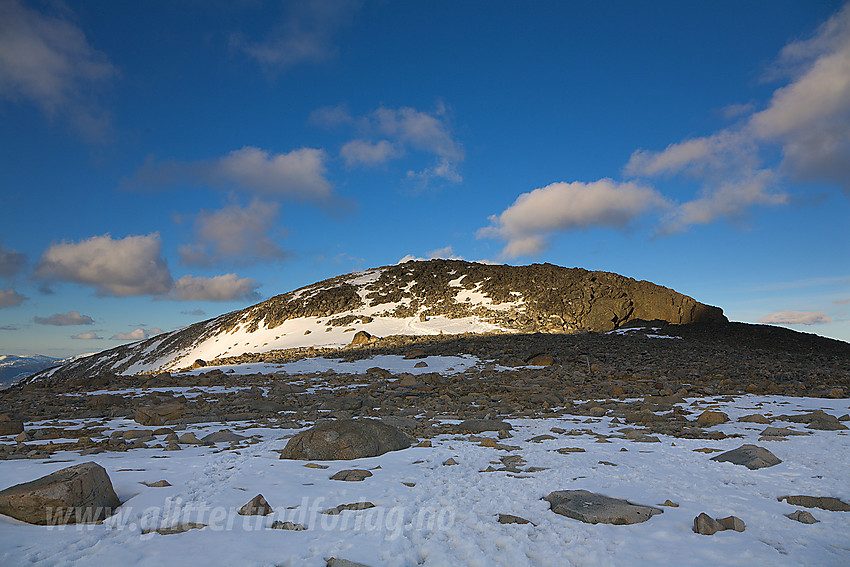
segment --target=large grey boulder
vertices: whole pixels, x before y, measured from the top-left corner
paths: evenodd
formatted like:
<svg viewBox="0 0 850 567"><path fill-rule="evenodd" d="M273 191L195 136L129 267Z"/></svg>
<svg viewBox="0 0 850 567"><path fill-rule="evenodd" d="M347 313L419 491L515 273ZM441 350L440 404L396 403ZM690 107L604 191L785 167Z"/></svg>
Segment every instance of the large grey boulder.
<svg viewBox="0 0 850 567"><path fill-rule="evenodd" d="M376 420L368 419L347 419L320 423L311 428L296 435L290 439L281 453L281 459L311 460L348 460L381 455L385 453L410 447L411 439L398 429Z"/></svg>
<svg viewBox="0 0 850 567"><path fill-rule="evenodd" d="M120 503L105 469L92 461L63 469L35 480L10 487L0 492L0 513L31 524L43 525L54 524L95 523L111 515Z"/></svg>
<svg viewBox="0 0 850 567"><path fill-rule="evenodd" d="M552 492L543 499L549 502L554 513L591 524L602 523L618 525L627 525L646 521L654 515L664 513L661 509L649 506L635 505L626 500L613 498L583 490L566 490Z"/></svg>
<svg viewBox="0 0 850 567"><path fill-rule="evenodd" d="M721 462L730 462L734 464L745 466L752 470L773 466L783 462L767 449L751 444L745 444L738 448L724 453L711 458L711 460Z"/></svg>
<svg viewBox="0 0 850 567"><path fill-rule="evenodd" d="M511 430L512 428L511 424L500 420L482 419L468 419L457 425L458 431L476 434L489 431L494 431Z"/></svg>

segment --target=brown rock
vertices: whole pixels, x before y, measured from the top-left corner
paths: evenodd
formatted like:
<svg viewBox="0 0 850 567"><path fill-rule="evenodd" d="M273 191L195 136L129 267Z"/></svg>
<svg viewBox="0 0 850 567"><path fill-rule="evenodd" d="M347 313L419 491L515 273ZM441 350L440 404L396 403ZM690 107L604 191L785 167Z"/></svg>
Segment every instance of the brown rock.
<svg viewBox="0 0 850 567"><path fill-rule="evenodd" d="M695 517L694 522L693 531L698 534L703 535L712 535L724 528L718 524L719 523L705 513L702 513Z"/></svg>
<svg viewBox="0 0 850 567"><path fill-rule="evenodd" d="M381 455L387 452L408 448L412 441L397 428L373 419L346 419L320 423L311 428L296 435L289 440L281 453L281 459L316 460L348 460Z"/></svg>
<svg viewBox="0 0 850 567"><path fill-rule="evenodd" d="M785 501L789 504L796 506L801 506L809 508L818 508L831 511L850 511L850 504L846 503L839 499L834 497L820 497L800 495L794 496L784 496L777 499L780 501Z"/></svg>
<svg viewBox="0 0 850 567"><path fill-rule="evenodd" d="M784 515L788 518L801 523L806 524L812 524L820 522L811 514L807 511L801 510L795 510L797 511Z"/></svg>
<svg viewBox="0 0 850 567"><path fill-rule="evenodd" d="M348 481L362 481L366 478L373 476L371 472L367 470L355 469L348 470L343 470L336 473L330 477L331 480Z"/></svg>
<svg viewBox="0 0 850 567"><path fill-rule="evenodd" d="M265 499L262 494L259 494L252 499L240 508L237 513L241 515L260 515L264 516L273 512L273 509Z"/></svg>
<svg viewBox="0 0 850 567"><path fill-rule="evenodd" d="M368 344L372 337L372 335L365 331L362 330L355 333L350 344L353 345L363 345Z"/></svg>
<svg viewBox="0 0 850 567"><path fill-rule="evenodd" d="M182 417L184 413L184 404L177 402L155 406L149 406L140 408L136 410L135 421L141 425L152 426L159 426L164 425L171 421L176 420Z"/></svg>
<svg viewBox="0 0 850 567"><path fill-rule="evenodd" d="M63 469L30 482L15 485L0 492L0 513L4 514L28 523L40 525L49 525L83 523L94 523L110 516L120 504L106 471L99 465L93 462L88 462Z"/></svg>
<svg viewBox="0 0 850 567"><path fill-rule="evenodd" d="M752 470L773 466L783 462L767 449L750 444L745 444L738 448L721 454L711 458L711 460L721 462L730 462L737 465L742 465Z"/></svg>
<svg viewBox="0 0 850 567"><path fill-rule="evenodd" d="M722 412L718 412L706 410L696 418L696 424L703 427L708 427L728 422L729 420L728 415Z"/></svg>

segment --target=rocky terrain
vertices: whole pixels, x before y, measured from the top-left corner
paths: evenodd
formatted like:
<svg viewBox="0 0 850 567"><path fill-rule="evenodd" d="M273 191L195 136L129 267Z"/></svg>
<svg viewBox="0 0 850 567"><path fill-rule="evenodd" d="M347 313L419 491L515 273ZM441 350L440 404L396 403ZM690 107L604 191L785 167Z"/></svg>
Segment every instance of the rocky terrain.
<svg viewBox="0 0 850 567"><path fill-rule="evenodd" d="M188 565L222 562L267 565L459 565L658 564L660 541L666 563L702 565L844 565L848 562L850 434L850 344L776 327L726 322L721 311L660 287L610 274L543 266L510 268L444 261L390 267L336 278L200 324L49 372L0 393L0 553L0 564L155 564L163 554ZM244 349L197 361L206 342L236 337ZM176 343L190 341L192 364L163 372L157 364L174 358ZM299 342L262 345L263 330L297 335ZM405 322L404 333L372 333L391 320ZM143 372L129 373L143 359L156 361ZM515 278L504 285L493 282L511 272ZM58 532L54 524L77 524Z"/></svg>

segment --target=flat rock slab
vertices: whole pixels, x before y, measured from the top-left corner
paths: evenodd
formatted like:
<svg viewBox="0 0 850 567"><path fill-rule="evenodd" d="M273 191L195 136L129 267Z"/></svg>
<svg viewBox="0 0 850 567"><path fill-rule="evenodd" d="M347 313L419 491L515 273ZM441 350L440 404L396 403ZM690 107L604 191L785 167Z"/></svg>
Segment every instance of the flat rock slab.
<svg viewBox="0 0 850 567"><path fill-rule="evenodd" d="M584 522L593 524L602 523L618 525L626 525L644 522L654 515L664 513L661 509L649 506L637 505L631 503L626 500L613 498L583 490L554 491L544 498L551 506L551 510L557 514Z"/></svg>
<svg viewBox="0 0 850 567"><path fill-rule="evenodd" d="M397 428L373 419L346 419L321 423L292 437L281 452L281 459L312 460L348 460L381 455L388 452L408 448L411 444L411 439Z"/></svg>
<svg viewBox="0 0 850 567"><path fill-rule="evenodd" d="M206 444L213 444L221 442L225 442L229 443L241 441L248 438L247 437L234 433L228 430L223 430L211 433L201 438L199 443Z"/></svg>
<svg viewBox="0 0 850 567"><path fill-rule="evenodd" d="M120 503L105 469L96 463L88 462L63 469L35 480L10 487L0 492L0 513L31 524L48 525L83 523L94 523L110 516Z"/></svg>
<svg viewBox="0 0 850 567"><path fill-rule="evenodd" d="M366 478L373 476L371 472L367 470L355 469L348 470L343 470L336 473L330 477L331 480L348 481L362 481Z"/></svg>
<svg viewBox="0 0 850 567"><path fill-rule="evenodd" d="M789 504L796 506L800 506L808 508L818 508L830 511L850 511L850 504L846 503L839 499L834 497L820 497L799 495L793 496L784 496L777 499L780 501L785 501Z"/></svg>
<svg viewBox="0 0 850 567"><path fill-rule="evenodd" d="M745 444L738 448L724 453L711 458L711 460L721 462L730 462L737 465L741 465L753 470L772 466L783 462L767 449L751 444Z"/></svg>

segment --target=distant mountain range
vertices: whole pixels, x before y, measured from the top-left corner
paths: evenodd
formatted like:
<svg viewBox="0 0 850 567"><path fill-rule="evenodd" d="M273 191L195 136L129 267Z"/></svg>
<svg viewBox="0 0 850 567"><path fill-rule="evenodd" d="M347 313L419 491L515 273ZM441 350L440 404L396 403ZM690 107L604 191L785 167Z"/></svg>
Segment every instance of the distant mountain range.
<svg viewBox="0 0 850 567"><path fill-rule="evenodd" d="M634 320L659 320L674 324L727 322L722 310L661 286L611 273L543 264L524 266L492 265L453 260L411 261L339 276L273 297L267 301L171 332L64 364L59 368L41 373L33 379L49 378L61 380L100 374L128 375L184 369L202 360L204 364L248 354L303 347L340 347L350 344L357 331L364 331L372 336L480 333L571 333L585 331L608 332Z"/></svg>
<svg viewBox="0 0 850 567"><path fill-rule="evenodd" d="M8 355L0 355L0 387L3 387L25 377L44 369L62 364L64 360L54 358L42 355L21 356L10 354Z"/></svg>

